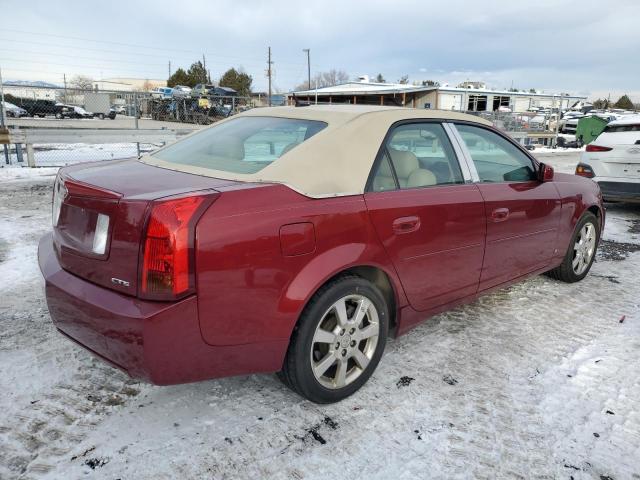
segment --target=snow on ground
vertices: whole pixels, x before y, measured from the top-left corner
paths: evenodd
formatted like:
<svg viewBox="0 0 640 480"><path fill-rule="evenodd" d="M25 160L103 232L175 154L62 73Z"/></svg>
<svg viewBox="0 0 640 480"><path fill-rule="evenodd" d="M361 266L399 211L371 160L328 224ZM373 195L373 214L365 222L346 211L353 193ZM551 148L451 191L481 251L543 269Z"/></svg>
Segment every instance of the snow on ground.
<svg viewBox="0 0 640 480"><path fill-rule="evenodd" d="M48 316L36 260L36 242L50 227L50 190L56 170L0 169L0 478L53 479L296 478L515 478L640 479L640 206L609 205L605 237L591 274L581 283L568 285L540 276L482 298L472 304L432 318L403 337L390 341L376 373L360 392L337 405L319 406L303 400L282 386L274 375L253 375L163 388L139 383L98 360L54 331ZM566 158L554 155L547 160L559 170L571 171L578 159L575 154Z"/></svg>
<svg viewBox="0 0 640 480"><path fill-rule="evenodd" d="M568 154L585 151L586 146L578 148L562 148L540 147L536 147L534 151L533 150L534 155L543 154L561 154L559 155L570 153Z"/></svg>

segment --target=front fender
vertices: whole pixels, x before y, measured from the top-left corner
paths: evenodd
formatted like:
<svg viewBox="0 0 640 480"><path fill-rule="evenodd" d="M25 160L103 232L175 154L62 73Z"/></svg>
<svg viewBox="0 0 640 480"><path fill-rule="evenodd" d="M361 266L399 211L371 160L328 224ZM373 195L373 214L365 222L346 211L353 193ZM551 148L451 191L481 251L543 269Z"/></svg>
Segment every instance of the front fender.
<svg viewBox="0 0 640 480"><path fill-rule="evenodd" d="M561 261L564 257L576 225L584 213L589 209L595 207L599 210L600 227L601 233L604 228L605 210L603 206L601 193L597 183L589 179L574 175L561 173L556 175L554 182L560 196L562 207L562 217L560 222L556 256L557 262Z"/></svg>

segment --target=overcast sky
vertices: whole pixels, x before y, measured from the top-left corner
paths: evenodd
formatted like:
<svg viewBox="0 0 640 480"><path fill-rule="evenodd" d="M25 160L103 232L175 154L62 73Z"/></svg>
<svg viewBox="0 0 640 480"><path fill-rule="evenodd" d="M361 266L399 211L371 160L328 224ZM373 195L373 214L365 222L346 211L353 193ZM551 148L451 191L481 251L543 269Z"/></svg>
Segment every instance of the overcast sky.
<svg viewBox="0 0 640 480"><path fill-rule="evenodd" d="M212 76L217 79L228 67L241 67L254 77L254 90L266 90L266 48L271 45L275 71L274 86L284 91L306 80L306 56L301 49L310 47L312 73L334 68L346 71L351 77L381 73L389 81L396 81L406 73L412 82L427 79L454 84L466 79L483 81L493 87L533 88L582 94L592 97L629 93L635 101L640 101L640 0L543 0L421 1L399 0L335 1L311 2L239 0L125 1L67 1L61 4L40 0L0 0L3 18L0 33L0 65L5 79L45 80L62 84L62 75L85 74L95 79L112 77L167 78L169 60L173 68L187 67L204 54Z"/></svg>

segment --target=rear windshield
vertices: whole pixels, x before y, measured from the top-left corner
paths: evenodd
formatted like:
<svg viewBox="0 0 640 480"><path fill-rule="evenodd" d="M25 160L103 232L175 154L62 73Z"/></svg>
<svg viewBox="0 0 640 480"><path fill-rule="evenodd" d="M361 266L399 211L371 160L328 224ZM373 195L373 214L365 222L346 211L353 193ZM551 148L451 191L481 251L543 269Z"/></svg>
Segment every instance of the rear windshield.
<svg viewBox="0 0 640 480"><path fill-rule="evenodd" d="M328 124L318 121L272 117L238 117L197 133L153 154L155 158L176 164L193 166L234 173L247 174L258 172L298 145L325 128Z"/></svg>
<svg viewBox="0 0 640 480"><path fill-rule="evenodd" d="M629 132L640 132L640 123L636 124L614 125L609 125L605 127L604 132L612 133Z"/></svg>

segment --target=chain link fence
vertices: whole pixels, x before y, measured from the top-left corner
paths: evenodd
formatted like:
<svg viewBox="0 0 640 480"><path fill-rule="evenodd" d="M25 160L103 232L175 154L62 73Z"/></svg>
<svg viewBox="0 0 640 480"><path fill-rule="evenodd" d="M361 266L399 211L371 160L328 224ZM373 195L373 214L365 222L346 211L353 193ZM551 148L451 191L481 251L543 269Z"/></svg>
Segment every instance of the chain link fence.
<svg viewBox="0 0 640 480"><path fill-rule="evenodd" d="M149 153L165 143L144 141L144 134L139 141L114 143L113 135L106 135L116 129L128 131L147 130L193 130L255 107L252 98L229 94L216 96L211 90L192 91L187 93L166 88L158 88L150 92L69 88L42 86L3 84L2 88L5 102L0 103L0 114L4 116L7 138L13 138L16 131L64 131L70 133L81 129L105 131L105 141L101 144L99 136L93 135L90 142L62 142L25 144L4 142L4 148L0 147L0 163L7 165L59 166L81 162L128 158Z"/></svg>

